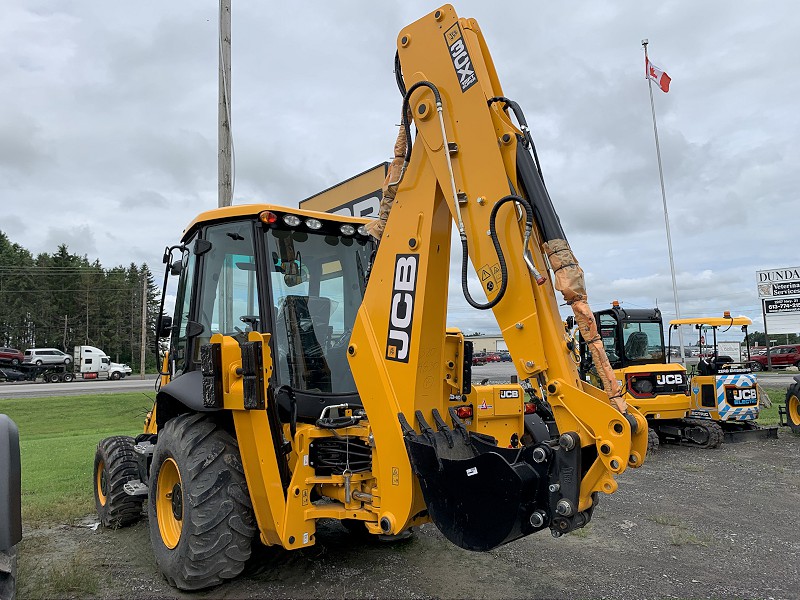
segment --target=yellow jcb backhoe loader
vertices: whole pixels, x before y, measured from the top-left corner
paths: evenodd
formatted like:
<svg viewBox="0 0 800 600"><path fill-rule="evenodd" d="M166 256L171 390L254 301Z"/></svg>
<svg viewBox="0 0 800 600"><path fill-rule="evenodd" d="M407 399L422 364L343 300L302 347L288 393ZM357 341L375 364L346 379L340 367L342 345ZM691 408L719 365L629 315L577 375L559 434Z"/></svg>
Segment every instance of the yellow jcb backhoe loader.
<svg viewBox="0 0 800 600"><path fill-rule="evenodd" d="M173 586L200 590L240 574L255 539L290 550L314 545L317 519L338 519L347 527L378 536L401 536L413 527L432 521L451 542L481 552L547 528L557 537L589 522L598 494L616 491L615 475L644 463L648 426L639 412L625 405L602 348L586 298L582 272L570 249L543 182L528 128L518 104L504 97L480 28L445 5L402 30L398 36L397 79L403 96L401 129L377 221L261 204L228 207L201 213L185 230L180 244L165 251L165 284L171 272L179 275L174 318L161 317L158 332L169 339L170 348L155 406L138 438L112 437L99 444L94 473L97 507L105 525L122 525L134 521L147 497L152 545L158 565ZM455 221L463 250L462 286L468 302L477 309L493 309L521 383L472 385L470 347L458 329L446 329L450 234ZM579 325L608 381L604 392L580 380L576 362L576 344L559 315L554 282L576 313ZM479 274L487 302L473 299L467 287L468 259Z"/></svg>

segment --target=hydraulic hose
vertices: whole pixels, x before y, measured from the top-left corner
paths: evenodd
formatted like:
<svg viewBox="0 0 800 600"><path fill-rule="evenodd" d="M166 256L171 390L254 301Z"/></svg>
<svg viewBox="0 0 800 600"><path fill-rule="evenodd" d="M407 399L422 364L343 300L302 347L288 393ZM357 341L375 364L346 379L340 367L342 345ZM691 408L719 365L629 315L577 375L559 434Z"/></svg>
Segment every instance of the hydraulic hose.
<svg viewBox="0 0 800 600"><path fill-rule="evenodd" d="M544 180L536 148L526 120L523 112L518 103L503 96L489 98L488 102L489 106L496 102L502 102L513 111L527 142L530 146L535 161L536 167L543 184Z"/></svg>
<svg viewBox="0 0 800 600"><path fill-rule="evenodd" d="M508 277L507 268L503 252L496 231L496 215L501 206L509 202L517 202L525 209L526 215L525 235L524 237L526 250L531 235L533 222L533 211L529 202L518 195L511 194L502 198L493 206L490 216L489 226L490 236L496 252L501 271L501 285L497 295L494 299L484 304L476 302L471 296L467 285L468 269L468 242L465 234L461 234L462 256L462 288L465 298L470 306L479 310L486 310L495 306L503 297L507 288Z"/></svg>

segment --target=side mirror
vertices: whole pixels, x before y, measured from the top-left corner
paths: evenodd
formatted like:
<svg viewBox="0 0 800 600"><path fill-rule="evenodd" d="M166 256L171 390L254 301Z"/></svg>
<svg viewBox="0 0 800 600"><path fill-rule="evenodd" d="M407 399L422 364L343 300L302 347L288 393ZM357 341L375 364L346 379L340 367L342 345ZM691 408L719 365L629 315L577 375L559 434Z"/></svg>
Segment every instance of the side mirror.
<svg viewBox="0 0 800 600"><path fill-rule="evenodd" d="M575 319L573 315L569 315L566 319L566 327L567 331L571 331L574 328L575 324Z"/></svg>
<svg viewBox="0 0 800 600"><path fill-rule="evenodd" d="M158 321L157 325L157 329L156 333L158 338L165 338L169 337L171 332L172 326L172 317L167 315L161 315Z"/></svg>
<svg viewBox="0 0 800 600"><path fill-rule="evenodd" d="M170 274L173 275L178 275L182 272L183 266L182 260L175 260L171 265L170 270Z"/></svg>

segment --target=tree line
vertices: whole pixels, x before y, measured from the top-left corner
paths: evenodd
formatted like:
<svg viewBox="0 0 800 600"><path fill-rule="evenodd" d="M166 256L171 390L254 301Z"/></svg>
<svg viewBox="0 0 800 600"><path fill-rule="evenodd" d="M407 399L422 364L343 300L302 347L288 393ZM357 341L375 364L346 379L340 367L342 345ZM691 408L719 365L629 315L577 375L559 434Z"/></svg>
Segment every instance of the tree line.
<svg viewBox="0 0 800 600"><path fill-rule="evenodd" d="M93 345L105 351L113 361L127 363L135 367L140 363L143 300L145 307L144 325L147 337L145 348L147 367L155 366L155 356L153 351L155 319L158 313L160 297L147 264L104 268L98 260L90 262L87 257L70 253L66 244L61 244L54 253L33 254L0 231L0 345L20 349L54 347L71 354L75 345Z"/></svg>

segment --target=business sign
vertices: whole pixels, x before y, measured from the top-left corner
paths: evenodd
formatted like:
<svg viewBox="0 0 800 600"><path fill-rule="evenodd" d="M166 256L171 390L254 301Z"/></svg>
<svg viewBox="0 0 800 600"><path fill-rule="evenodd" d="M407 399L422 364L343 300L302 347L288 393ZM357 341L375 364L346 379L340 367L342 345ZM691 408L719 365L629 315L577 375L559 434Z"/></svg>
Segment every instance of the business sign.
<svg viewBox="0 0 800 600"><path fill-rule="evenodd" d="M742 361L741 350L741 346L739 342L723 341L718 342L717 354L720 356L730 356L735 363L738 363Z"/></svg>
<svg viewBox="0 0 800 600"><path fill-rule="evenodd" d="M768 334L777 333L795 333L800 332L800 267L765 270L757 272L757 286L765 317L765 324Z"/></svg>
<svg viewBox="0 0 800 600"><path fill-rule="evenodd" d="M800 312L800 297L793 297L791 298L785 298L767 299L763 300L766 314L768 315L785 313Z"/></svg>

